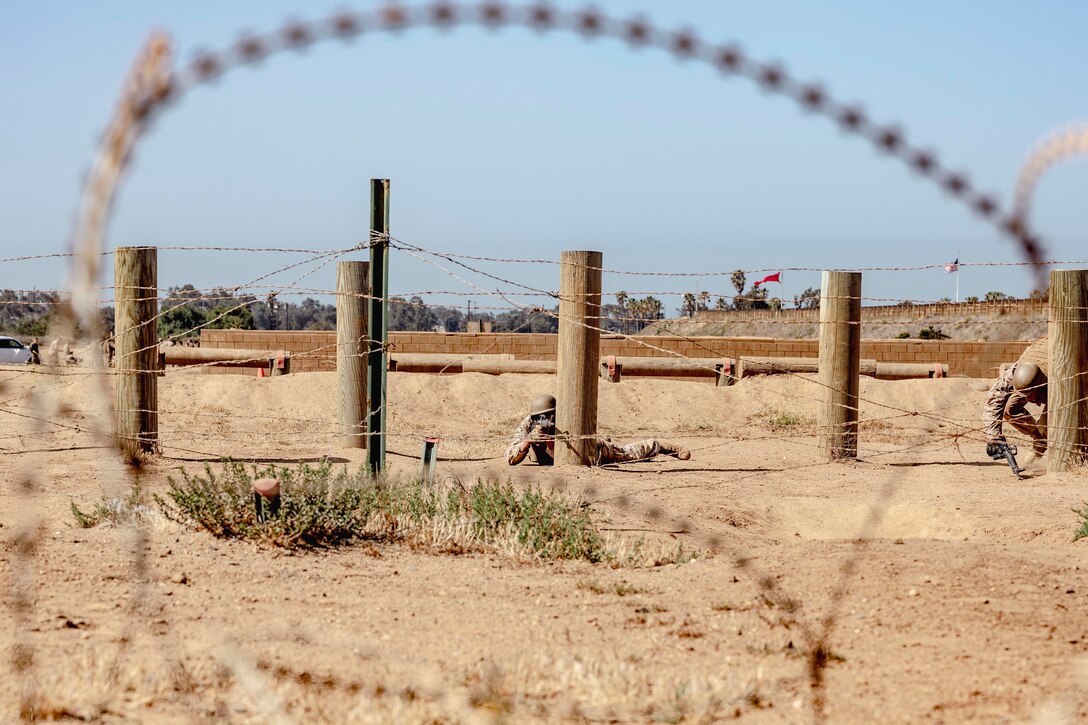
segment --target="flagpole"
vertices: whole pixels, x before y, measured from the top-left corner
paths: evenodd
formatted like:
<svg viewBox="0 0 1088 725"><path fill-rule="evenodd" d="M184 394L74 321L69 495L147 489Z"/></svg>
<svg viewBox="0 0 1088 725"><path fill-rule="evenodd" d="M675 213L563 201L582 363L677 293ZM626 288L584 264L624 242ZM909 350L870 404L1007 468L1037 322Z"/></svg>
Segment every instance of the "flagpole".
<svg viewBox="0 0 1088 725"><path fill-rule="evenodd" d="M955 253L955 304L960 305L960 250L956 248Z"/></svg>

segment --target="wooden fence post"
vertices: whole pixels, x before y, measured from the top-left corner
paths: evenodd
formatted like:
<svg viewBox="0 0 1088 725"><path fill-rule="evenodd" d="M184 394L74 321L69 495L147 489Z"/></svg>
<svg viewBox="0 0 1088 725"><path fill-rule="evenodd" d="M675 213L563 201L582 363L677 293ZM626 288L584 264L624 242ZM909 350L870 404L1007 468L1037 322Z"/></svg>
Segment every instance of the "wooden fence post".
<svg viewBox="0 0 1088 725"><path fill-rule="evenodd" d="M155 452L158 448L158 419L157 390L159 362L156 318L158 305L157 274L157 249L148 247L118 247L115 252L115 365L118 371L116 386L116 423L118 444L125 456L131 458L141 452Z"/></svg>
<svg viewBox="0 0 1088 725"><path fill-rule="evenodd" d="M1088 347L1088 270L1051 270L1050 277L1048 334L1049 338L1049 375L1047 387L1047 424L1048 458L1047 471L1051 473L1071 470L1088 462Z"/></svg>
<svg viewBox="0 0 1088 725"><path fill-rule="evenodd" d="M861 314L861 273L823 271L820 306L819 380L823 388L823 402L818 423L818 440L821 453L830 459L857 458L858 401L860 366Z"/></svg>
<svg viewBox="0 0 1088 725"><path fill-rule="evenodd" d="M368 452L368 463L372 474L377 476L384 468L386 455L387 388L388 296L388 250L390 179L371 179L371 213L369 283L371 294L367 323L369 343L368 360L368 414L367 418Z"/></svg>
<svg viewBox="0 0 1088 725"><path fill-rule="evenodd" d="M367 304L369 263L360 261L342 261L337 263L337 280L336 323L337 337L336 358L337 382L338 446L348 448L367 448L366 432L367 406Z"/></svg>
<svg viewBox="0 0 1088 725"><path fill-rule="evenodd" d="M557 376L558 380L556 422L557 433L555 464L591 465L595 462L596 454L595 436L597 428L598 388L598 368L600 360L601 294L603 254L595 251L563 251L561 260Z"/></svg>

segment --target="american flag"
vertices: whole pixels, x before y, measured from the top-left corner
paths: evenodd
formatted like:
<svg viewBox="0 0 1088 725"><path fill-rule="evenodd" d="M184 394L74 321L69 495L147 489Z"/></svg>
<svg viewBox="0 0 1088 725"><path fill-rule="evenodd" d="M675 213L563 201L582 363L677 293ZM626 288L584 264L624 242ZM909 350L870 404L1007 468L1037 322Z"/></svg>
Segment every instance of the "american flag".
<svg viewBox="0 0 1088 725"><path fill-rule="evenodd" d="M945 265L945 272L951 274L959 271L958 256L953 262Z"/></svg>

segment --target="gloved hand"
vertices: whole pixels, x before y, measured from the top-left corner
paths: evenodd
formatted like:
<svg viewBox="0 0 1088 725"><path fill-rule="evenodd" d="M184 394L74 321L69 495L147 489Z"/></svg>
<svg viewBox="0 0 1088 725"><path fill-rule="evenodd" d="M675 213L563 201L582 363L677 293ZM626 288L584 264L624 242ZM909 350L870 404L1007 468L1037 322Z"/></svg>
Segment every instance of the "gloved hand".
<svg viewBox="0 0 1088 725"><path fill-rule="evenodd" d="M547 429L536 424L530 431L526 439L532 442L546 442L552 440L554 437L554 433L553 429Z"/></svg>
<svg viewBox="0 0 1088 725"><path fill-rule="evenodd" d="M1004 457L1004 448L1007 444L1004 439L999 439L988 442L986 446L986 453L988 457L996 460Z"/></svg>

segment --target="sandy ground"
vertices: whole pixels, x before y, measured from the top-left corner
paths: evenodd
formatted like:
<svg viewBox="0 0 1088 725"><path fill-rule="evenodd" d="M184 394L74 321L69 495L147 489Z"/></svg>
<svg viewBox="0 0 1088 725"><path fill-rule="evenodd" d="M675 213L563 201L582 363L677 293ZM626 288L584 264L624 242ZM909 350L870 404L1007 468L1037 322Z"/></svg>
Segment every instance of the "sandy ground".
<svg viewBox="0 0 1088 725"><path fill-rule="evenodd" d="M821 390L810 376L755 378L728 389L683 382L629 379L600 387L601 432L623 440L653 435L682 442L694 455L605 469L507 467L502 456L507 437L533 395L553 388L552 377L390 374L390 464L395 474L416 470L422 435L439 435L440 477L511 476L583 496L608 534L701 552L689 563L637 567L517 561L499 554L448 555L391 545L296 553L225 541L154 518L147 527L75 528L68 508L124 492L128 475L110 451L98 448L95 377L40 375L0 368L0 536L5 608L0 613L5 674L0 690L0 722L16 720L20 693L33 689L53 716L107 722L582 722L813 721L819 698L828 722L1076 722L1088 715L1088 548L1072 542L1086 479L1045 474L1040 463L1023 482L984 455L978 420L987 383L968 379L863 382L860 457L854 463L820 464L811 429ZM358 464L365 452L333 448L335 375L320 373L266 379L172 372L159 380L163 454L144 467L140 482L151 493L163 490L167 476L220 455L264 461L331 458ZM810 646L827 622L829 660L822 688L814 691L808 667ZM38 524L38 545L23 546L25 526Z"/></svg>

